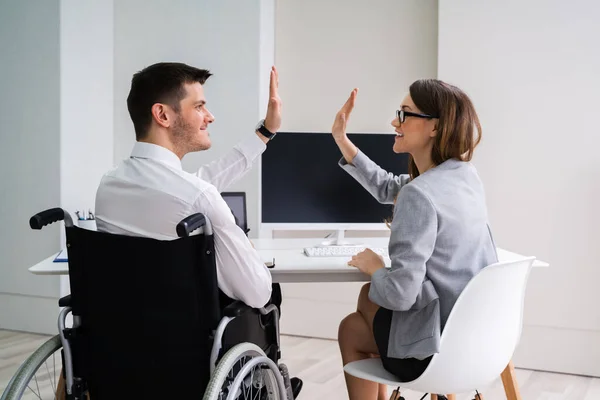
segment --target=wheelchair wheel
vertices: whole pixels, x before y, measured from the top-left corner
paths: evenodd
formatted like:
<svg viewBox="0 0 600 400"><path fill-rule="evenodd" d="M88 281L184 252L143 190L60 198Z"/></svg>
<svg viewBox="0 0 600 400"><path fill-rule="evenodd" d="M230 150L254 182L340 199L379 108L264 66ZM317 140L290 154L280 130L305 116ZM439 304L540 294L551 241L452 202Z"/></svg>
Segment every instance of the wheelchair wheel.
<svg viewBox="0 0 600 400"><path fill-rule="evenodd" d="M208 384L203 400L248 400L252 399L267 400L287 400L283 378L277 365L267 357L261 348L251 343L241 343L230 349L219 362Z"/></svg>
<svg viewBox="0 0 600 400"><path fill-rule="evenodd" d="M0 400L34 399L43 400L54 400L58 393L64 393L64 383L60 380L62 387L58 387L60 375L62 370L62 360L60 351L62 347L59 335L57 335L48 340L23 362L7 386Z"/></svg>

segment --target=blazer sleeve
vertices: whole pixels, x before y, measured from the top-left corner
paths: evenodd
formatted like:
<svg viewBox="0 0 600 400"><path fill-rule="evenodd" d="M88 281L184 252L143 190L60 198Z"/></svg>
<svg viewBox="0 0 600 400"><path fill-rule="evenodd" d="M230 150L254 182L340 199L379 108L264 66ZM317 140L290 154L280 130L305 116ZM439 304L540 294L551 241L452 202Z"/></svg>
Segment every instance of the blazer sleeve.
<svg viewBox="0 0 600 400"><path fill-rule="evenodd" d="M385 308L396 311L406 311L412 307L423 290L426 274L426 265L432 254L436 243L438 223L436 211L428 196L418 187L414 185L407 185L401 191L396 204L392 221L389 248L391 263L391 268L383 268L375 272L372 276L369 297L373 302Z"/></svg>
<svg viewBox="0 0 600 400"><path fill-rule="evenodd" d="M396 198L402 186L408 183L410 179L409 175L405 174L397 176L382 169L363 153L359 150L357 154L349 165L342 156L338 163L343 169L353 177L379 202L383 204L392 204Z"/></svg>

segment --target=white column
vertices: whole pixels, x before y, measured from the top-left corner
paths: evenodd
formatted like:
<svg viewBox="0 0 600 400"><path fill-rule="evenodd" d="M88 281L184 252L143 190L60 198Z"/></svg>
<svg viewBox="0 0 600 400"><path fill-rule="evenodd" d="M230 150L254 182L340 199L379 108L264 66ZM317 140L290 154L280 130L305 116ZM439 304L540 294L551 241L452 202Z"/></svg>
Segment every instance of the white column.
<svg viewBox="0 0 600 400"><path fill-rule="evenodd" d="M94 211L95 193L101 177L113 164L113 84L114 17L112 0L95 0L91 1L61 0L60 9L60 49L61 92L60 103L61 113L60 158L61 194L61 207L69 211L76 223L75 210ZM69 294L68 280L65 276L61 281L60 296ZM60 242L64 243L64 233Z"/></svg>

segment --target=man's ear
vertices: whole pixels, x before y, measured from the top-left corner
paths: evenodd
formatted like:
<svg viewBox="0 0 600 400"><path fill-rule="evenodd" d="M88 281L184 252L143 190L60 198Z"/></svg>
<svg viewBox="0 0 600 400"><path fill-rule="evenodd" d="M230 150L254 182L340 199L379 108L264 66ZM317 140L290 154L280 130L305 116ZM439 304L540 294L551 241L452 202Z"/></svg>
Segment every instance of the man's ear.
<svg viewBox="0 0 600 400"><path fill-rule="evenodd" d="M166 128L170 127L171 121L172 123L169 113L169 108L165 105L160 103L156 103L152 106L151 111L154 121L161 126Z"/></svg>

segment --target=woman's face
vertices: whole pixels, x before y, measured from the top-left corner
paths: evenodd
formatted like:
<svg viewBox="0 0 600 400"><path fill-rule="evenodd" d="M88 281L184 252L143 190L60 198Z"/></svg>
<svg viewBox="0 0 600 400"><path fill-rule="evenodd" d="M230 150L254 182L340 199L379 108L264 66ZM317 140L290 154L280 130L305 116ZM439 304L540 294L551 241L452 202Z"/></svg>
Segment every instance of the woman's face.
<svg viewBox="0 0 600 400"><path fill-rule="evenodd" d="M413 155L422 153L431 150L436 132L436 124L437 120L410 115L411 113L420 114L424 114L414 104L410 95L407 95L401 103L400 110L405 112L404 118L404 122L400 121L398 114L391 123L395 130L396 134L393 151L397 153L409 153Z"/></svg>

